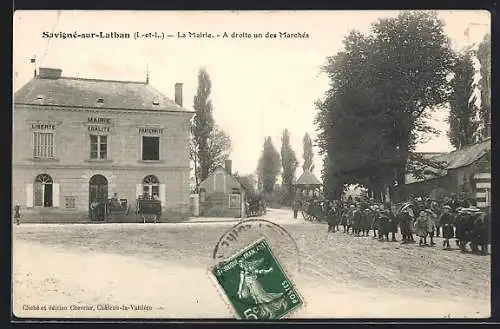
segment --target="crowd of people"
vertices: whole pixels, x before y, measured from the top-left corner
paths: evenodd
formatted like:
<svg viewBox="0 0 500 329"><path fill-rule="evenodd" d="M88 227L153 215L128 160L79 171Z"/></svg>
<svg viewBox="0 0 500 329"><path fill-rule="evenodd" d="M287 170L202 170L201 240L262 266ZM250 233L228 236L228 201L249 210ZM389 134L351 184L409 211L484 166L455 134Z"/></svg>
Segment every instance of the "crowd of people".
<svg viewBox="0 0 500 329"><path fill-rule="evenodd" d="M479 209L474 204L474 200L468 199L464 192L458 196L452 195L439 201L421 197L411 197L406 201L396 205L389 203L384 203L368 198L359 198L342 202L335 200L331 201L318 199L308 201L321 206L323 219L328 225L328 232L336 232L340 231L357 236L372 236L380 241L388 241L397 242L396 233L401 232L401 244L407 244L416 243L418 238L419 246L436 246L435 237L443 236L442 247L446 250L453 249L449 241L454 239L458 247L465 252L469 244L473 252L480 252L486 255L490 241L490 212L486 209ZM292 208L296 218L298 207L294 204Z"/></svg>

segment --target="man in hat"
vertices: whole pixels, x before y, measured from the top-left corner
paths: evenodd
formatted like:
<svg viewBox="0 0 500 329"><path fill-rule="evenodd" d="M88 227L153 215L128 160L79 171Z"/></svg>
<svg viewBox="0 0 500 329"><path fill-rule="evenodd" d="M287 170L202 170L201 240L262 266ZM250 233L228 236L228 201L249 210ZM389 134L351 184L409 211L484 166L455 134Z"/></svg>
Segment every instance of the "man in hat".
<svg viewBox="0 0 500 329"><path fill-rule="evenodd" d="M448 205L444 205L443 208L443 213L440 215L439 220L439 226L442 227L444 241L443 242L443 249L447 250L451 249L449 241L449 239L453 238L454 234L453 221L453 217L451 213L451 207Z"/></svg>
<svg viewBox="0 0 500 329"><path fill-rule="evenodd" d="M354 232L357 236L361 236L362 231L363 219L364 215L361 202L358 202L354 211L353 212L353 220Z"/></svg>
<svg viewBox="0 0 500 329"><path fill-rule="evenodd" d="M298 199L297 199L295 200L294 201L292 205L293 214L293 218L296 219L297 219L299 208L300 210L300 204Z"/></svg>
<svg viewBox="0 0 500 329"><path fill-rule="evenodd" d="M379 227L379 241L389 241L389 231L390 231L389 227L390 223L390 219L388 214L384 206L385 205L381 205L380 204L378 213Z"/></svg>
<svg viewBox="0 0 500 329"><path fill-rule="evenodd" d="M333 201L329 201L326 206L326 211L328 228L327 232L329 233L331 232L335 232L335 226L336 222L335 213L335 206Z"/></svg>

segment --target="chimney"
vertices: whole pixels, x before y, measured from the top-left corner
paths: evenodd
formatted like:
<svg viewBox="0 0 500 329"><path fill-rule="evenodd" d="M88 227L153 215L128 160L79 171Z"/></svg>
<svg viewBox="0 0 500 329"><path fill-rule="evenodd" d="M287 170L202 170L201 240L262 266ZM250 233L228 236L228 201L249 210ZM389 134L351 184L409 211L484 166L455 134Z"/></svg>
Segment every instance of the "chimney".
<svg viewBox="0 0 500 329"><path fill-rule="evenodd" d="M51 68L44 68L40 67L39 70L38 74L38 78L47 79L57 79L61 77L62 71L61 69Z"/></svg>
<svg viewBox="0 0 500 329"><path fill-rule="evenodd" d="M182 97L182 88L183 84L181 83L176 83L175 86L175 103L180 106L182 107L183 106Z"/></svg>
<svg viewBox="0 0 500 329"><path fill-rule="evenodd" d="M229 173L227 174L232 175L232 161L230 160L225 160L225 169L226 173Z"/></svg>

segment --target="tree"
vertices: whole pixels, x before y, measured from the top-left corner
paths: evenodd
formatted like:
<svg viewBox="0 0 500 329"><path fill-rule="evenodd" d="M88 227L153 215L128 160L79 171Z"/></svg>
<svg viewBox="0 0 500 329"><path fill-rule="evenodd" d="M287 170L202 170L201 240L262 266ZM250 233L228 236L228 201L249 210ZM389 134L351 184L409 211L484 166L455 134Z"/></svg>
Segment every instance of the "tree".
<svg viewBox="0 0 500 329"><path fill-rule="evenodd" d="M281 160L283 171L282 176L284 191L285 193L283 202L284 201L286 205L291 205L292 197L292 188L293 180L295 176L295 172L298 165L297 159L295 153L292 148L290 142L290 136L289 132L286 128L282 133Z"/></svg>
<svg viewBox="0 0 500 329"><path fill-rule="evenodd" d="M260 183L261 182L263 191L268 195L272 193L274 189L276 183L276 179L281 169L280 154L276 150L272 142L271 136L270 138L269 136L265 138L262 154L259 162L257 171L258 173Z"/></svg>
<svg viewBox="0 0 500 329"><path fill-rule="evenodd" d="M200 69L198 76L198 87L197 92L194 98L194 104L195 114L191 126L191 137L189 153L190 158L194 165L196 187L204 180L219 166L223 166L231 151L231 141L229 137L214 121L212 114L213 108L209 98L211 89L211 82L208 74L204 69Z"/></svg>
<svg viewBox="0 0 500 329"><path fill-rule="evenodd" d="M480 70L481 78L479 82L479 86L481 91L481 106L479 110L479 114L481 121L481 129L480 133L483 138L490 136L489 126L491 123L491 37L488 33L479 44L477 52L477 57L480 63Z"/></svg>
<svg viewBox="0 0 500 329"><path fill-rule="evenodd" d="M237 181L242 185L242 187L245 191L247 196L251 198L255 196L256 196L256 188L255 190L256 180L255 175L251 174L244 175L240 175L237 173L235 173L234 176Z"/></svg>
<svg viewBox="0 0 500 329"><path fill-rule="evenodd" d="M303 160L304 160L302 168L304 171L307 170L312 170L314 153L313 152L313 146L311 138L309 134L307 133L306 132L303 138Z"/></svg>
<svg viewBox="0 0 500 329"><path fill-rule="evenodd" d="M326 171L323 176L328 178L330 193L340 194L342 184L354 182L362 184L375 190L390 187L396 178L399 185L403 185L409 154L422 139L435 131L426 121L432 110L447 102L450 92L447 78L453 65L453 56L443 29L443 25L434 12L413 11L400 13L397 18L382 19L372 24L371 33L366 36L353 30L344 40L344 50L329 58L323 69L330 79L330 87L324 100L317 103L318 113L316 120L318 131L318 144L322 155L326 155Z"/></svg>
<svg viewBox="0 0 500 329"><path fill-rule="evenodd" d="M218 166L224 166L225 162L229 157L230 153L232 149L230 137L216 124L210 133L208 141L208 159L207 163L209 167L209 174L213 173Z"/></svg>
<svg viewBox="0 0 500 329"><path fill-rule="evenodd" d="M191 128L192 138L193 136L191 151L196 155L197 161L195 170L200 172L198 177L197 175L197 184L207 178L209 174L211 165L210 160L209 139L215 124L212 114L212 104L210 99L211 85L210 77L205 69L200 69L198 75L198 86L197 91L194 97L194 102L193 106L195 113Z"/></svg>
<svg viewBox="0 0 500 329"><path fill-rule="evenodd" d="M450 47L448 39L443 30L443 23L435 12L421 11L402 12L397 18L382 19L373 25L373 30L376 37L376 57L379 81L375 85L380 92L386 95L386 107L391 110L395 124L393 137L398 151L397 181L400 186L404 184L406 164L409 154L426 135L437 132L425 121L437 107L447 102L450 93L449 84L447 78L452 69L454 57Z"/></svg>
<svg viewBox="0 0 500 329"><path fill-rule="evenodd" d="M450 101L450 114L448 120L449 125L448 136L450 142L457 150L474 143L476 134L479 124L476 118L477 109L475 103L476 99L474 95L474 68L470 51L463 54L459 54L454 69L454 76L451 81L452 89L452 93Z"/></svg>

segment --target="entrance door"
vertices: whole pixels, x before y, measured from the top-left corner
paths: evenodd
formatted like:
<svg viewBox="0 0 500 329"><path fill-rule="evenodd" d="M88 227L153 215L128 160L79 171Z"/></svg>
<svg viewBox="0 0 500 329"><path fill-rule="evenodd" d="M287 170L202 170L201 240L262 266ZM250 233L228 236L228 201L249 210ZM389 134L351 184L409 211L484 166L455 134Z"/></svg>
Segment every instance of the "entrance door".
<svg viewBox="0 0 500 329"><path fill-rule="evenodd" d="M107 180L104 176L100 175L95 175L90 178L89 185L89 204L91 212L91 218L97 220L103 220L105 213L105 207L108 196L108 184Z"/></svg>

